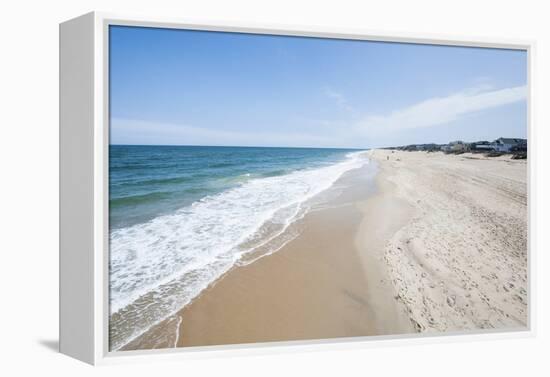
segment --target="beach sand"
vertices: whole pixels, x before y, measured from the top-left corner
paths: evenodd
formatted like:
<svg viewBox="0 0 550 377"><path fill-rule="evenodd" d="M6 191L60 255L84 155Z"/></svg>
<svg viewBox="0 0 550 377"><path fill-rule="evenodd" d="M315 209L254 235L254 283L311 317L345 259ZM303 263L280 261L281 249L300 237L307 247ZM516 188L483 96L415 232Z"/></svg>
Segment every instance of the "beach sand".
<svg viewBox="0 0 550 377"><path fill-rule="evenodd" d="M527 240L527 165L525 160L511 160L509 156L489 158L477 154L445 155L441 153L382 151L371 151L371 156L383 164L388 180L397 186L396 196L414 207L414 216L408 223L389 239L384 251L386 264L400 302L406 306L411 320L418 331L427 332L460 331L475 329L513 329L526 328L528 315Z"/></svg>
<svg viewBox="0 0 550 377"><path fill-rule="evenodd" d="M447 155L435 153L375 150L368 152L374 163L347 173L313 205L312 210L287 230L298 235L278 251L246 265L234 267L182 310L125 346L122 350L300 340L493 328L517 328L527 326L527 235L526 162L503 157L492 159L471 155Z"/></svg>

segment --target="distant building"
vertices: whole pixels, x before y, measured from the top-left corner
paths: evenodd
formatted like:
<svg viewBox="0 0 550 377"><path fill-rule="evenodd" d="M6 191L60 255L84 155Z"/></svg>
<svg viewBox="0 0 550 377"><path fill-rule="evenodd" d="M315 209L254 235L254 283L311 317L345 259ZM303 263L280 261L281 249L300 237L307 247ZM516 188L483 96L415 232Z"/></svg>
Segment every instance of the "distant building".
<svg viewBox="0 0 550 377"><path fill-rule="evenodd" d="M493 142L494 150L501 152L524 151L528 150L527 149L527 139L511 138L503 138L501 137Z"/></svg>
<svg viewBox="0 0 550 377"><path fill-rule="evenodd" d="M495 149L495 148L494 144L487 141L479 141L471 143L470 143L469 147L472 152L481 151L485 152L486 151L490 151Z"/></svg>
<svg viewBox="0 0 550 377"><path fill-rule="evenodd" d="M409 151L425 151L429 152L440 151L447 153L454 153L458 154L464 152L470 152L474 153L489 152L493 151L505 153L513 153L520 154L527 151L527 140L518 138L500 138L492 142L486 141L466 142L460 141L462 140L453 141L447 144L437 144L433 143L419 144L413 144L392 148L395 149Z"/></svg>
<svg viewBox="0 0 550 377"><path fill-rule="evenodd" d="M449 143L450 151L455 152L462 152L468 150L468 145L461 141L454 141Z"/></svg>
<svg viewBox="0 0 550 377"><path fill-rule="evenodd" d="M415 145L416 150L421 151L435 151L440 149L439 145L438 145L434 143L428 143L424 144L419 144Z"/></svg>

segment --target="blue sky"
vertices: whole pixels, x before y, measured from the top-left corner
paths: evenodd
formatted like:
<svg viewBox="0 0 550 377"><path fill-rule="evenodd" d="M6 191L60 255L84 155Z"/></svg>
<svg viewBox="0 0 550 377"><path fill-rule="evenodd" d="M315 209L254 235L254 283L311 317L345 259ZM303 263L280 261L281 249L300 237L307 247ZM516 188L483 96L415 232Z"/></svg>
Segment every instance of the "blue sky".
<svg viewBox="0 0 550 377"><path fill-rule="evenodd" d="M114 26L110 32L110 64L111 144L117 144L345 147L367 148L429 142L443 143L452 140L491 140L501 137L526 137L527 56L524 51L276 36Z"/></svg>

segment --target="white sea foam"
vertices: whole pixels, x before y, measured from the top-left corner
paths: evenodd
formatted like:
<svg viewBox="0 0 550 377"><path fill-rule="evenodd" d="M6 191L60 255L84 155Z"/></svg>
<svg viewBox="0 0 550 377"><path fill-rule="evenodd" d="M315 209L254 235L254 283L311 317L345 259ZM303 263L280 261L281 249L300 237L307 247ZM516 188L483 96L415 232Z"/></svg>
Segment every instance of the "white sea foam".
<svg viewBox="0 0 550 377"><path fill-rule="evenodd" d="M116 350L186 305L205 288L247 255L260 248L267 249L261 253L267 254L289 241L279 239L289 225L304 213L303 203L328 188L345 172L362 166L367 160L361 152L349 153L346 160L326 167L297 171L282 176L252 179L235 188L202 199L170 215L158 217L146 223L111 231L110 239L110 304L111 316L110 331L111 349ZM255 256L249 260L257 260Z"/></svg>

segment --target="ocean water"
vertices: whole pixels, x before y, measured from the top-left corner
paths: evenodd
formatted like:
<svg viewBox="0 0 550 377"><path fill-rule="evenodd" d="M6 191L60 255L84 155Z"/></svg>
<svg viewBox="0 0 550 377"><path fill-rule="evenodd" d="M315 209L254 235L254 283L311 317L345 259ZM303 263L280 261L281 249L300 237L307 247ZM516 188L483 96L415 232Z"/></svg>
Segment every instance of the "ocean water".
<svg viewBox="0 0 550 377"><path fill-rule="evenodd" d="M307 201L328 188L345 172L362 166L368 160L357 150L335 149L173 146L127 146L111 145L109 165L110 272L110 346L112 350L118 349L156 324L172 315L188 303L210 284L236 264L245 264L277 250L295 236L286 231L289 225L304 215L308 211Z"/></svg>

